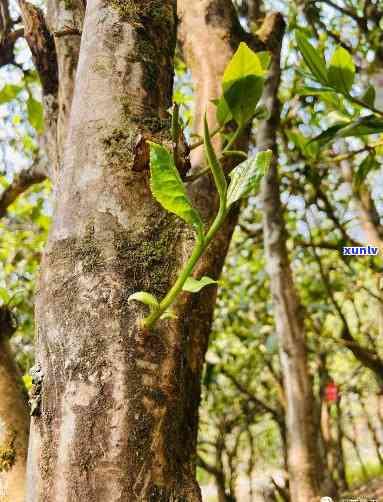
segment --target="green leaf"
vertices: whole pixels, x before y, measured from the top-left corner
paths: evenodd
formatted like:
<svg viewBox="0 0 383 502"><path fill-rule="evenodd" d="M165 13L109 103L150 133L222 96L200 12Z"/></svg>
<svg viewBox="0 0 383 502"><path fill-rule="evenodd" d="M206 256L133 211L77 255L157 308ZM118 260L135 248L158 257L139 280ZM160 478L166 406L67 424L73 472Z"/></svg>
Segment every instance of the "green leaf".
<svg viewBox="0 0 383 502"><path fill-rule="evenodd" d="M207 121L206 115L205 113L204 122L204 140L205 154L210 168L213 174L214 179L220 198L220 200L224 202L226 200L227 184L224 172L222 167L216 156L214 149L212 145L208 126Z"/></svg>
<svg viewBox="0 0 383 502"><path fill-rule="evenodd" d="M338 137L361 136L372 134L375 134L383 132L383 119L378 118L373 115L369 115L359 119L355 121L351 122L341 129L337 134Z"/></svg>
<svg viewBox="0 0 383 502"><path fill-rule="evenodd" d="M324 87L316 88L308 86L304 86L304 87L297 90L297 93L304 96L318 96L326 103L327 107L331 110L335 110L344 114L345 115L349 115L349 114L343 103L343 97L338 94L335 90L329 87Z"/></svg>
<svg viewBox="0 0 383 502"><path fill-rule="evenodd" d="M297 92L301 95L306 96L318 96L322 97L329 93L333 94L331 95L336 95L336 94L333 88L325 86L318 87L306 86L301 87L303 88L299 88Z"/></svg>
<svg viewBox="0 0 383 502"><path fill-rule="evenodd" d="M356 171L354 175L353 180L354 187L358 190L370 172L375 169L379 168L379 164L376 160L374 154L369 154L361 163Z"/></svg>
<svg viewBox="0 0 383 502"><path fill-rule="evenodd" d="M173 157L167 149L161 145L149 141L150 149L150 170L151 174L150 185L152 193L155 198L165 209L181 218L186 222L194 227L200 235L203 231L203 224L199 214L193 207L186 193L185 187L178 171L174 163Z"/></svg>
<svg viewBox="0 0 383 502"><path fill-rule="evenodd" d="M43 110L42 104L31 96L29 96L27 103L28 120L32 126L39 134L43 133L44 129L44 125Z"/></svg>
<svg viewBox="0 0 383 502"><path fill-rule="evenodd" d="M258 76L250 75L233 82L234 83L224 91L224 98L231 113L237 123L240 127L244 127L254 116L255 110L263 91L263 87L264 79Z"/></svg>
<svg viewBox="0 0 383 502"><path fill-rule="evenodd" d="M256 55L259 59L261 63L262 68L265 74L269 68L271 60L271 53L267 51L262 51L254 53L256 54Z"/></svg>
<svg viewBox="0 0 383 502"><path fill-rule="evenodd" d="M25 386L28 391L32 388L32 384L33 384L32 380L32 376L28 375L30 374L26 374L22 376L22 379Z"/></svg>
<svg viewBox="0 0 383 502"><path fill-rule="evenodd" d="M268 110L267 106L263 105L258 105L254 113L254 118L258 119L259 120L266 120L269 118L270 114L269 110Z"/></svg>
<svg viewBox="0 0 383 502"><path fill-rule="evenodd" d="M321 145L323 145L328 142L337 138L343 138L352 136L359 137L371 134L377 134L383 132L383 119L379 119L374 115L369 115L352 122L341 122L333 125L317 136L311 139L309 143L316 141Z"/></svg>
<svg viewBox="0 0 383 502"><path fill-rule="evenodd" d="M164 311L164 312L160 317L161 320L173 319L177 319L177 317L176 315L172 309L168 309Z"/></svg>
<svg viewBox="0 0 383 502"><path fill-rule="evenodd" d="M371 85L370 84L362 97L362 101L371 107L374 107L376 97L376 93L375 88Z"/></svg>
<svg viewBox="0 0 383 502"><path fill-rule="evenodd" d="M256 53L249 48L246 44L242 42L235 53L225 70L222 82L224 100L228 108L238 125L243 126L253 117L256 106L262 94L264 77L270 62L270 54L265 52ZM219 117L218 117L220 124L224 124L228 116L227 111L223 103L218 108Z"/></svg>
<svg viewBox="0 0 383 502"><path fill-rule="evenodd" d="M217 120L220 125L224 125L234 118L233 117L227 104L224 98L222 96L216 103L217 108L216 110L216 114Z"/></svg>
<svg viewBox="0 0 383 502"><path fill-rule="evenodd" d="M328 84L328 76L325 61L323 57L319 53L318 49L314 48L308 41L305 35L301 31L296 31L296 40L299 50L303 57L304 61L310 70L312 74L319 83L326 85Z"/></svg>
<svg viewBox="0 0 383 502"><path fill-rule="evenodd" d="M348 51L342 47L338 47L333 54L329 64L328 75L329 83L338 91L347 95L351 89L354 82L355 74L355 66L352 58Z"/></svg>
<svg viewBox="0 0 383 502"><path fill-rule="evenodd" d="M231 171L230 175L231 181L227 193L227 207L230 207L233 203L246 196L252 191L258 190L262 179L270 165L272 157L272 152L268 150L257 153L256 156L244 161Z"/></svg>
<svg viewBox="0 0 383 502"><path fill-rule="evenodd" d="M237 50L228 64L223 75L222 85L224 91L230 87L234 81L250 76L257 76L262 77L266 74L270 59L269 53L263 52L256 53L249 48L246 43L241 42Z"/></svg>
<svg viewBox="0 0 383 502"><path fill-rule="evenodd" d="M32 137L28 135L24 135L22 138L23 148L28 152L33 152L37 150L37 146L34 141Z"/></svg>
<svg viewBox="0 0 383 502"><path fill-rule="evenodd" d="M291 130L286 130L286 134L288 138L300 152L309 157L315 158L319 152L318 149L319 145L316 143L307 139L299 130L295 129L289 129Z"/></svg>
<svg viewBox="0 0 383 502"><path fill-rule="evenodd" d="M16 98L19 93L19 92L23 90L23 87L18 86L9 84L6 84L0 91L0 105L11 101L12 100Z"/></svg>
<svg viewBox="0 0 383 502"><path fill-rule="evenodd" d="M239 150L227 150L222 154L225 156L237 156L247 159L248 156L247 153Z"/></svg>
<svg viewBox="0 0 383 502"><path fill-rule="evenodd" d="M332 140L336 137L339 130L345 127L346 127L347 123L345 122L341 122L335 124L324 131L310 140L308 144L309 144L313 142L317 142L321 145L323 145Z"/></svg>
<svg viewBox="0 0 383 502"><path fill-rule="evenodd" d="M137 301L146 305L150 308L151 311L158 311L160 307L158 300L152 295L151 294L146 292L141 291L133 294L129 296L128 301L129 302L133 301Z"/></svg>
<svg viewBox="0 0 383 502"><path fill-rule="evenodd" d="M214 280L206 276L203 276L202 278L198 280L192 277L189 277L186 281L182 289L185 291L193 293L199 292L200 290L209 285L218 283Z"/></svg>

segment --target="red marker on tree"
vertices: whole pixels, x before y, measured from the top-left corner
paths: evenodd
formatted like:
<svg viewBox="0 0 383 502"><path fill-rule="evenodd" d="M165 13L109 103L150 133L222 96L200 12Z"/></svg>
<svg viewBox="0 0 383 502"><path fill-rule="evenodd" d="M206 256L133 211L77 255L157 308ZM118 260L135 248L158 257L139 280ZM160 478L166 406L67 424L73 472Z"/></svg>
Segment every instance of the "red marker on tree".
<svg viewBox="0 0 383 502"><path fill-rule="evenodd" d="M338 390L337 385L333 382L331 382L326 385L325 394L326 401L331 403L332 402L336 402L338 399Z"/></svg>

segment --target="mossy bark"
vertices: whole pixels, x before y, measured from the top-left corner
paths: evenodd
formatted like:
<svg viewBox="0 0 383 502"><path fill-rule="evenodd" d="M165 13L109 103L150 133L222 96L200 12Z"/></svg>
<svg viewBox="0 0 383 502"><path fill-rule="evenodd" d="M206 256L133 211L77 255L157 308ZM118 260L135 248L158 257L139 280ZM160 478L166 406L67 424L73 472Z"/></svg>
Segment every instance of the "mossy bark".
<svg viewBox="0 0 383 502"><path fill-rule="evenodd" d="M175 279L195 243L193 235L178 219L164 212L154 201L149 188L147 159L141 146L144 139L170 142L168 109L171 103L176 22L175 1L169 0L159 2L90 0L87 6L64 160L56 188L57 198L53 224L43 262L36 309L37 327L37 357L43 372L40 414L32 419L28 474L28 502L72 500L103 501L201 501L201 494L195 478L195 459L201 374L215 302L215 292L205 291L198 295L183 294L176 307L177 321L160 321L150 333L141 332L136 322L145 315L145 308L127 302L131 293L142 289L162 298ZM230 3L221 11L218 2L210 2L200 14L212 37L208 44L218 44L223 34L225 51L217 81L239 40L240 27ZM234 211L228 222L199 265L198 272L219 276L236 219ZM207 220L211 219L218 206L212 180L206 177L193 184L189 193ZM216 21L228 12L231 18L224 31ZM206 95L198 106L204 107L208 99Z"/></svg>
<svg viewBox="0 0 383 502"><path fill-rule="evenodd" d="M169 121L166 111L171 103L173 64L176 28L175 2L133 2L136 9L134 18L125 9L129 2L116 3L93 0L87 6L67 145L57 190L55 215L43 261L36 309L37 325L37 357L43 372L41 414L32 419L28 474L28 501L86 500L90 501L200 501L200 492L196 482L193 462L196 404L188 391L196 384L186 355L190 342L183 330L183 319L160 323L149 333L140 332L137 321L145 315L144 308L128 303L128 296L138 290L146 290L161 298L176 277L192 239L179 220L162 211L150 194L147 168L134 170L142 153L136 146L142 136L159 141L169 138Z"/></svg>

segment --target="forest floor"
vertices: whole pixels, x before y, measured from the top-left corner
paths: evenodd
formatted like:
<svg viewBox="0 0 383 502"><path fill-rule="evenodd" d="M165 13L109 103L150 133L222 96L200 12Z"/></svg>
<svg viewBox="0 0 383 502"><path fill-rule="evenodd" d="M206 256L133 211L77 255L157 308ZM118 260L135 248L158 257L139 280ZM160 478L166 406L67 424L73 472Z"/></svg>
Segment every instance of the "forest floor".
<svg viewBox="0 0 383 502"><path fill-rule="evenodd" d="M379 479L372 480L349 493L344 495L343 500L352 500L364 502L383 502L383 478L377 478Z"/></svg>
<svg viewBox="0 0 383 502"><path fill-rule="evenodd" d="M383 478L379 477L368 482L354 489L348 493L342 495L339 500L333 502L383 502ZM216 502L217 500L214 486L210 485L202 487L203 499L204 502ZM267 501L267 496L262 488L262 483L255 483L254 489L253 502L263 502ZM240 502L247 502L249 499L247 487L244 482L240 482L239 490Z"/></svg>

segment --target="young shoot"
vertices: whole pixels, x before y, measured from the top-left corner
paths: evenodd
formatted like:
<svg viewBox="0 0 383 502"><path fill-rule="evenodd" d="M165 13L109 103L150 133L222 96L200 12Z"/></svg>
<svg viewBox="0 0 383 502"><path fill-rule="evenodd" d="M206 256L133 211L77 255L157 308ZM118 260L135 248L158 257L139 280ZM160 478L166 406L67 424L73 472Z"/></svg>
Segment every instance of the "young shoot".
<svg viewBox="0 0 383 502"><path fill-rule="evenodd" d="M241 43L225 71L222 82L222 96L216 101L218 128L211 134L205 115L203 144L207 165L212 174L219 197L219 209L209 229L205 230L205 226L198 211L187 196L186 187L177 168L175 154L160 144L149 142L150 150L150 188L154 197L164 209L178 216L194 229L196 236L195 246L190 256L175 282L163 299L159 300L149 293L140 291L130 296L129 301L138 301L145 304L149 309L149 315L140 321L142 328L148 330L160 319L166 319L176 317L170 308L182 291L197 293L203 288L218 281L208 277L196 278L191 276L197 263L223 224L233 204L259 189L261 180L271 163L272 151L263 151L243 161L229 173L230 182L228 183L220 160L217 156L211 140L213 134L224 131L226 125L230 122L235 124L236 128L228 140L221 154L242 157L247 154L231 149L237 139L255 116L264 116L264 107L257 106L263 90L263 85L270 59L267 52L255 53L246 44ZM178 136L178 107L174 108L172 134L175 140Z"/></svg>

